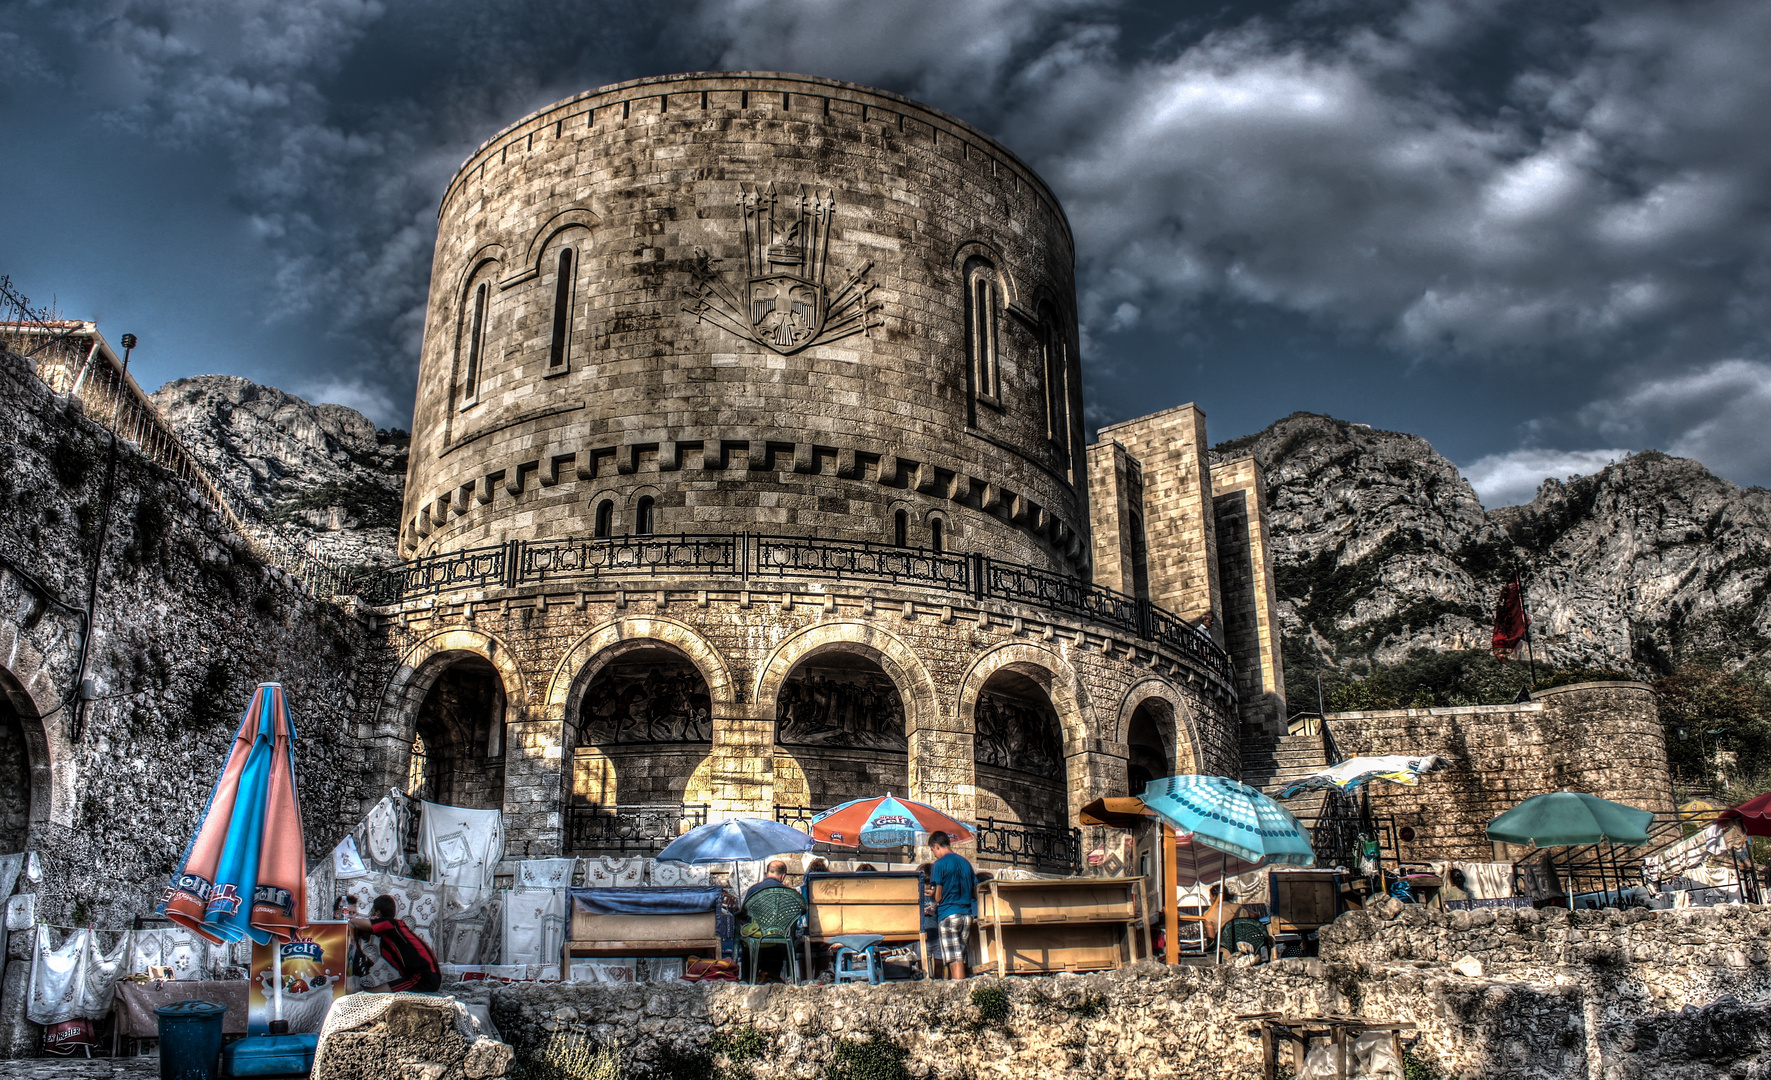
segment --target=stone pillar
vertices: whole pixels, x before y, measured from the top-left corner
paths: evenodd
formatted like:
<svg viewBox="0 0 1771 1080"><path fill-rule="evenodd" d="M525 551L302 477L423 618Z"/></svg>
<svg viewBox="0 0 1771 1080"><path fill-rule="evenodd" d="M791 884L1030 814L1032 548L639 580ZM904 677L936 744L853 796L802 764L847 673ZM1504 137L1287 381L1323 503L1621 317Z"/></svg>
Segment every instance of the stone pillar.
<svg viewBox="0 0 1771 1080"><path fill-rule="evenodd" d="M1220 597L1215 528L1212 513L1212 478L1208 464L1205 413L1191 403L1136 420L1100 429L1101 443L1116 442L1142 467L1145 544L1149 599L1159 606L1192 621L1218 608ZM1213 636L1222 644L1221 627L1213 627Z"/></svg>
<svg viewBox="0 0 1771 1080"><path fill-rule="evenodd" d="M957 819L970 822L976 819L977 809L974 740L971 732L920 727L909 734L909 757L910 797L941 809Z"/></svg>
<svg viewBox="0 0 1771 1080"><path fill-rule="evenodd" d="M1118 442L1102 442L1087 448L1087 475L1090 501L1093 580L1098 585L1132 595L1143 595L1149 587L1144 575L1142 469Z"/></svg>
<svg viewBox="0 0 1771 1080"><path fill-rule="evenodd" d="M1264 475L1252 455L1216 465L1210 469L1214 526L1217 539L1224 642L1235 664L1239 714L1244 727L1273 737L1284 734L1286 708L1276 596L1267 531Z"/></svg>
<svg viewBox="0 0 1771 1080"><path fill-rule="evenodd" d="M775 725L773 716L761 716L756 705L716 703L713 707L713 745L707 760L696 770L685 791L684 802L709 804L709 821L735 817L773 818L774 806Z"/></svg>
<svg viewBox="0 0 1771 1080"><path fill-rule="evenodd" d="M506 732L503 810L507 857L514 859L556 857L564 853L565 832L563 807L570 791L570 763L566 755L564 719L533 720L517 718L507 724Z"/></svg>

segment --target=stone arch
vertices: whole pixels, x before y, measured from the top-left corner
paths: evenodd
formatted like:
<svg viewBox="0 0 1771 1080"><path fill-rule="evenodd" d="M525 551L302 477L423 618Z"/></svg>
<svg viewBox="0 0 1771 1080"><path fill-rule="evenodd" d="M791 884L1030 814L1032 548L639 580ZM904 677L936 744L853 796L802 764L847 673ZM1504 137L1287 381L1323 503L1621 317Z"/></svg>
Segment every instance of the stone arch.
<svg viewBox="0 0 1771 1080"><path fill-rule="evenodd" d="M660 644L669 645L683 654L702 676L715 707L733 703L733 682L723 658L696 630L681 622L661 615L635 616L614 619L582 634L556 665L543 709L545 720L565 722L578 708L585 688L603 666L625 653Z"/></svg>
<svg viewBox="0 0 1771 1080"><path fill-rule="evenodd" d="M8 666L0 666L0 846L9 851L27 850L40 827L52 821L55 789L49 739L42 716L56 712L56 704L45 710L39 696L46 689L47 676L38 668L25 677Z"/></svg>
<svg viewBox="0 0 1771 1080"><path fill-rule="evenodd" d="M501 267L507 264L507 252L502 244L494 242L482 246L464 261L462 268L456 277L453 293L457 304L465 297L476 276L489 265Z"/></svg>
<svg viewBox="0 0 1771 1080"><path fill-rule="evenodd" d="M1064 823L1072 822L1080 805L1076 795L1090 788L1091 752L1098 742L1092 707L1086 690L1072 665L1058 652L1042 645L1026 642L1009 642L997 646L976 659L962 680L957 700L959 728L972 736L975 746L978 736L978 707L981 695L993 678L1006 672L1030 680L1043 691L1055 715L1062 742ZM989 817L983 804L978 809L979 818ZM974 748L974 773L977 759Z"/></svg>
<svg viewBox="0 0 1771 1080"><path fill-rule="evenodd" d="M574 228L592 230L601 223L599 216L587 208L573 207L557 213L541 226L530 238L521 266L510 276L498 282L502 290L538 276L542 271L541 261L547 248L558 235Z"/></svg>
<svg viewBox="0 0 1771 1080"><path fill-rule="evenodd" d="M816 652L831 650L855 652L876 662L896 684L905 712L906 735L914 739L919 730L937 725L939 717L938 700L930 674L905 641L882 629L862 622L838 621L821 623L802 629L779 644L760 669L754 688L757 714L773 717L777 708L780 687L798 664Z"/></svg>
<svg viewBox="0 0 1771 1080"><path fill-rule="evenodd" d="M1139 682L1128 691L1123 699L1113 733L1113 742L1124 743L1128 740L1132 718L1140 706L1155 699L1165 702L1172 712L1174 728L1173 763L1177 773L1200 773L1204 768L1200 748L1201 744L1195 715L1172 685L1161 679L1152 677Z"/></svg>
<svg viewBox="0 0 1771 1080"><path fill-rule="evenodd" d="M982 259L991 264L1001 292L1004 312L1021 307L1018 287L1010 270L1010 263L1001 250L989 242L979 239L973 239L961 243L956 249L952 263L953 270L963 285L966 263L973 258Z"/></svg>
<svg viewBox="0 0 1771 1080"><path fill-rule="evenodd" d="M504 702L502 724L506 729L527 719L529 710L525 680L513 652L503 641L482 631L461 627L438 630L409 649L388 679L378 710L375 737L383 748L384 777L378 788L404 787L411 765L412 748L417 738L419 716L432 689L447 670L463 659L473 658L490 663L496 672Z"/></svg>

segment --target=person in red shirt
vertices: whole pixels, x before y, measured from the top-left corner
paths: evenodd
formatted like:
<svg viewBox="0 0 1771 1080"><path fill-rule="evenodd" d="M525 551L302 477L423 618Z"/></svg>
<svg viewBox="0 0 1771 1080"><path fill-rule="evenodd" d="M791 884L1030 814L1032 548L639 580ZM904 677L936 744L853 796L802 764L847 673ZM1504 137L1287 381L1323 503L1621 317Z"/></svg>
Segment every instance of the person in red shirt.
<svg viewBox="0 0 1771 1080"><path fill-rule="evenodd" d="M377 938L381 957L398 972L399 977L384 984L362 986L363 992L433 992L439 989L441 982L439 966L431 949L404 921L395 918L396 904L391 896L381 895L372 902L370 918L352 917L351 924L359 933L371 934Z"/></svg>

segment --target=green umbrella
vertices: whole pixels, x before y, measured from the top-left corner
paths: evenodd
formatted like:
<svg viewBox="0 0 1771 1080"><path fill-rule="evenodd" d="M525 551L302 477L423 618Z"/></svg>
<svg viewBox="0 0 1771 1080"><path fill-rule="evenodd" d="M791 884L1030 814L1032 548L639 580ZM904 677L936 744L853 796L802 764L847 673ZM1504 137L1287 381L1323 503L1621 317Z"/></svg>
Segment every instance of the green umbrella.
<svg viewBox="0 0 1771 1080"><path fill-rule="evenodd" d="M1654 818L1653 813L1583 793L1564 791L1533 796L1497 817L1486 829L1489 840L1545 848L1593 845L1608 841L1615 845L1632 846L1647 842L1647 828Z"/></svg>

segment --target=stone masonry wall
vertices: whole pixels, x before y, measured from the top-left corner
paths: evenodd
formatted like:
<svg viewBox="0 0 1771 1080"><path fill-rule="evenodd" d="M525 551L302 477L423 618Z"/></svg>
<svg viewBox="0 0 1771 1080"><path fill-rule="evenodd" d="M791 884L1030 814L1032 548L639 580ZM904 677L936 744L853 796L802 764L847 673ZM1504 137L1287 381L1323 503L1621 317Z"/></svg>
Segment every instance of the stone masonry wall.
<svg viewBox="0 0 1771 1080"><path fill-rule="evenodd" d="M20 718L30 772L0 781L29 791L28 846L39 852L45 875L35 889L38 918L57 925L121 927L152 908L205 805L255 682L283 682L301 734L294 750L311 857L321 854L360 814L370 786L363 747L351 737L351 713L372 704L388 665L365 620L336 605L312 601L278 571L259 563L242 539L127 443L118 450L115 492L105 499L109 435L71 400L50 393L21 357L0 353L0 425L9 435L0 448L0 681ZM73 699L93 551L104 515L109 514L89 668L97 696L86 704ZM20 1051L26 933L13 933L0 1005L2 1053Z"/></svg>
<svg viewBox="0 0 1771 1080"><path fill-rule="evenodd" d="M1530 796L1570 788L1654 811L1671 811L1670 776L1652 690L1638 683L1588 683L1539 692L1532 702L1518 705L1398 710L1332 714L1327 718L1342 755L1437 754L1447 759L1448 767L1412 788L1380 783L1371 786L1372 810L1416 831L1414 841L1398 841L1400 857L1407 861L1443 859L1490 860L1495 850L1483 837L1487 822Z"/></svg>
<svg viewBox="0 0 1771 1080"><path fill-rule="evenodd" d="M1074 573L1086 569L1086 502L1070 227L1046 185L1006 149L958 120L892 94L816 78L744 72L672 76L607 87L554 104L495 135L465 163L442 198L401 536L404 553L592 533L597 505L611 502L615 535L632 534L641 498L654 499L657 533L766 533L891 543L895 511L907 513L911 546L932 545L932 521L943 520L946 547ZM993 267L997 385L976 387L968 352L965 267L975 257ZM764 346L752 320L789 315L807 339ZM564 356L553 351L554 316L566 297ZM563 287L558 272L563 252L575 259ZM1047 363L1048 327L1062 359Z"/></svg>
<svg viewBox="0 0 1771 1080"><path fill-rule="evenodd" d="M630 1077L661 1077L733 1062L708 1055L716 1031L730 1038L753 1028L763 1044L743 1064L757 1080L821 1077L844 1056L886 1050L920 1080L994 1077L1239 1079L1259 1074L1260 1044L1244 1013L1346 1013L1419 1025L1406 1039L1416 1060L1445 1077L1607 1080L1652 1076L1710 1080L1771 1075L1771 909L1755 908L1649 913L1486 912L1445 915L1394 903L1380 913L1348 913L1324 932L1322 957L1263 965L1168 969L1150 962L1095 975L834 987L461 985L454 992L489 1005L495 1021L522 1061L569 1043L618 1046ZM1481 961L1481 974L1456 973L1450 965L1468 955Z"/></svg>

